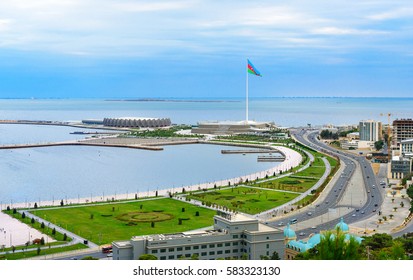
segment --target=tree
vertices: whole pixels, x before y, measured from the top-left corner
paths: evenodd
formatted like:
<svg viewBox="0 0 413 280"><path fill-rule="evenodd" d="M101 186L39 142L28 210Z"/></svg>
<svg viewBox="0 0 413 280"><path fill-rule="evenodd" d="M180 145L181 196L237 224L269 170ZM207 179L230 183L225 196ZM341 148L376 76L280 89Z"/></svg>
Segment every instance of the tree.
<svg viewBox="0 0 413 280"><path fill-rule="evenodd" d="M274 251L270 258L272 260L280 260L281 258L280 259L279 255L277 251Z"/></svg>
<svg viewBox="0 0 413 280"><path fill-rule="evenodd" d="M63 238L64 241L68 240L67 239L67 235L68 234L64 233Z"/></svg>
<svg viewBox="0 0 413 280"><path fill-rule="evenodd" d="M380 141L376 141L374 144L374 148L375 146L376 151L378 151L382 149L384 145L384 141L383 140L379 140Z"/></svg>
<svg viewBox="0 0 413 280"><path fill-rule="evenodd" d="M13 208L13 214L16 214L17 213L17 209L15 208Z"/></svg>
<svg viewBox="0 0 413 280"><path fill-rule="evenodd" d="M55 235L56 234L56 230L57 229L53 228L52 233L52 235Z"/></svg>
<svg viewBox="0 0 413 280"><path fill-rule="evenodd" d="M40 255L41 249L40 247L37 247L37 255Z"/></svg>
<svg viewBox="0 0 413 280"><path fill-rule="evenodd" d="M155 196L158 197L158 190L155 192Z"/></svg>
<svg viewBox="0 0 413 280"><path fill-rule="evenodd" d="M31 223L34 224L35 222L35 220L32 216L31 221Z"/></svg>
<svg viewBox="0 0 413 280"><path fill-rule="evenodd" d="M22 219L25 219L26 215L25 212L22 212Z"/></svg>
<svg viewBox="0 0 413 280"><path fill-rule="evenodd" d="M60 206L64 206L64 203L63 198L60 203Z"/></svg>
<svg viewBox="0 0 413 280"><path fill-rule="evenodd" d="M10 211L10 206L7 206L6 211L10 212L8 211Z"/></svg>
<svg viewBox="0 0 413 280"><path fill-rule="evenodd" d="M45 243L44 237L42 237L40 241L40 245L44 245Z"/></svg>
<svg viewBox="0 0 413 280"><path fill-rule="evenodd" d="M36 202L35 201L34 208L37 209L38 207L38 206Z"/></svg>
<svg viewBox="0 0 413 280"><path fill-rule="evenodd" d="M41 224L41 228L44 229L45 227L45 225L43 221Z"/></svg>
<svg viewBox="0 0 413 280"><path fill-rule="evenodd" d="M155 260L159 259L154 255L148 254L144 254L140 256L139 259L140 260Z"/></svg>
<svg viewBox="0 0 413 280"><path fill-rule="evenodd" d="M313 248L303 253L297 255L296 259L328 260L357 260L362 258L359 252L360 245L353 236L349 238L351 239L346 240L346 235L338 228L333 231L328 231L321 235L320 243Z"/></svg>
<svg viewBox="0 0 413 280"><path fill-rule="evenodd" d="M151 225L151 227L154 228L155 226L155 224L152 220Z"/></svg>
<svg viewBox="0 0 413 280"><path fill-rule="evenodd" d="M198 254L194 254L191 256L191 260L199 260L199 255Z"/></svg>

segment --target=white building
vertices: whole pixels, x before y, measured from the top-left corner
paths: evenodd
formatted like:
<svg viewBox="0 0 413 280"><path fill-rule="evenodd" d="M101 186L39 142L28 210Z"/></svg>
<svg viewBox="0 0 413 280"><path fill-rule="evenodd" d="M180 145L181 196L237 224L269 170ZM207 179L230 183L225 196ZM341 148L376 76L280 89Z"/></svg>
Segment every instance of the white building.
<svg viewBox="0 0 413 280"><path fill-rule="evenodd" d="M412 156L413 154L413 139L406 139L401 141L400 149L400 153L401 155Z"/></svg>
<svg viewBox="0 0 413 280"><path fill-rule="evenodd" d="M359 125L360 137L360 141L370 141L374 142L378 141L382 139L382 123L377 121L369 120L365 120L367 121L360 121Z"/></svg>
<svg viewBox="0 0 413 280"><path fill-rule="evenodd" d="M182 258L190 258L194 255L198 255L199 260L205 260L221 258L235 258L239 259L245 255L248 259L259 260L261 256L271 256L275 250L282 260L284 253L284 242L283 231L279 229L275 229L260 223L255 219L239 214L232 214L220 212L214 217L214 225L212 230L203 230L171 234L161 234L146 236L137 236L127 241L117 241L112 243L113 247L113 260L128 260L137 259L144 254L149 254L157 256L161 260L174 260Z"/></svg>

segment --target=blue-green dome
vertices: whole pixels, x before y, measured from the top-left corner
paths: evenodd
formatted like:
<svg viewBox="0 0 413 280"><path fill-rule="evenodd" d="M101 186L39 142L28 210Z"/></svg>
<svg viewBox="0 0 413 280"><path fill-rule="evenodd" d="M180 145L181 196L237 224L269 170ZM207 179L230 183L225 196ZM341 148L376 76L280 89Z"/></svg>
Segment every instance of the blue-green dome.
<svg viewBox="0 0 413 280"><path fill-rule="evenodd" d="M349 226L345 223L344 222L342 217L340 221L335 227L335 229L339 229L343 232L349 232Z"/></svg>
<svg viewBox="0 0 413 280"><path fill-rule="evenodd" d="M286 228L284 230L284 237L287 238L296 238L296 234L295 231L290 228L290 224L288 223Z"/></svg>

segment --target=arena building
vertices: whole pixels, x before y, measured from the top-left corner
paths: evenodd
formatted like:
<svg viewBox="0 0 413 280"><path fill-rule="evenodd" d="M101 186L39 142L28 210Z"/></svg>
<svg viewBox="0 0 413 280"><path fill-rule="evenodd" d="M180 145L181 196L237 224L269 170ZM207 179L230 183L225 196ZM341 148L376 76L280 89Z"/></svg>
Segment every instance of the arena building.
<svg viewBox="0 0 413 280"><path fill-rule="evenodd" d="M104 118L103 123L104 126L113 127L122 127L141 128L141 127L145 128L149 128L166 127L171 125L171 120L168 118L150 118L130 117L127 117L123 118Z"/></svg>
<svg viewBox="0 0 413 280"><path fill-rule="evenodd" d="M206 260L222 258L225 259L240 259L245 255L248 259L259 260L261 256L271 256L275 250L282 259L284 255L284 240L282 230L272 228L261 223L257 220L240 214L233 214L221 212L214 216L214 225L212 230L202 230L171 234L161 234L146 236L135 236L130 240L113 242L113 260L130 260L137 259L144 254L149 254L154 255L161 260L175 260L183 258L189 258L196 254L200 260Z"/></svg>
<svg viewBox="0 0 413 280"><path fill-rule="evenodd" d="M260 132L271 130L271 128L275 128L275 124L272 122L266 122L244 121L237 121L239 122L233 121L212 121L208 122L199 122L197 127L192 128L192 133L197 134L204 134L227 135L243 133Z"/></svg>

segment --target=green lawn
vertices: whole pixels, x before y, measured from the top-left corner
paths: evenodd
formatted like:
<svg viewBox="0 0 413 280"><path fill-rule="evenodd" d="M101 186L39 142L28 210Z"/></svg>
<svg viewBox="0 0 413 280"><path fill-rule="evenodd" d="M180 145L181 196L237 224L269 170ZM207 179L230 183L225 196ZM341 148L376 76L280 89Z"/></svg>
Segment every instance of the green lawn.
<svg viewBox="0 0 413 280"><path fill-rule="evenodd" d="M28 258L50 254L54 254L64 252L75 250L83 249L87 248L87 246L82 244L74 244L76 245L72 245L59 248L41 249L40 253L38 255L37 251L38 250L15 253L10 252L10 253L4 255L0 255L0 260L6 260L4 259L11 260L15 260Z"/></svg>
<svg viewBox="0 0 413 280"><path fill-rule="evenodd" d="M71 208L62 208L58 207L46 210L35 210L31 212L40 217L57 224L97 244L105 244L117 240L129 240L132 236L145 235L159 233L171 233L185 231L210 226L213 224L214 211L171 199L166 198L162 199L141 201L136 201L125 203L75 207ZM196 216L196 212L199 212L199 216ZM154 221L154 227L150 226ZM181 219L181 224L179 225L179 219Z"/></svg>
<svg viewBox="0 0 413 280"><path fill-rule="evenodd" d="M217 190L189 195L188 197L194 199L207 203L216 204L233 210L251 214L256 214L283 204L293 199L298 196L297 194L283 193L275 191L255 189L256 188L240 187L235 187L222 190Z"/></svg>

